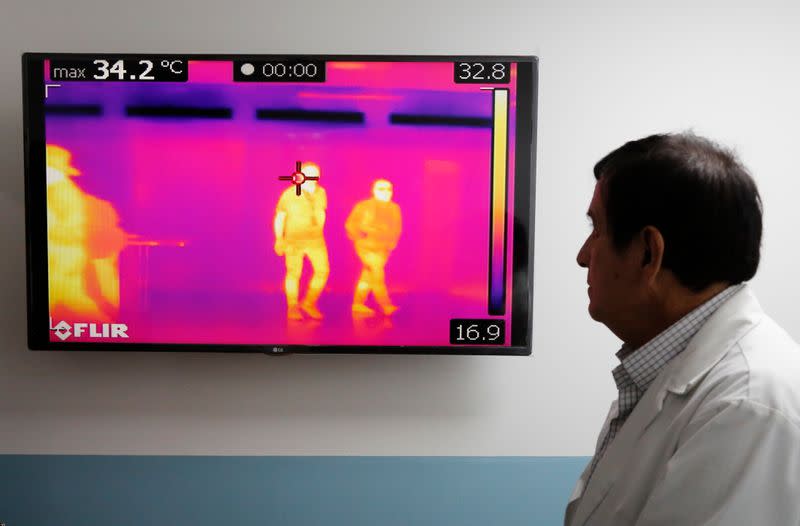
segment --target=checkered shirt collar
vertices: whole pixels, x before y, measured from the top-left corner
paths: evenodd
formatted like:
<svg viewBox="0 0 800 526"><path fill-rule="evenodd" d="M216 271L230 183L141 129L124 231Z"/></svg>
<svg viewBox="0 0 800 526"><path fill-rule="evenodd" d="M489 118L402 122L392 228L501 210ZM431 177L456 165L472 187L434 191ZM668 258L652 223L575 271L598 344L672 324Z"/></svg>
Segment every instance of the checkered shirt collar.
<svg viewBox="0 0 800 526"><path fill-rule="evenodd" d="M622 363L611 372L619 390L623 390L633 382L641 393L645 392L666 364L685 349L693 336L697 333L708 318L731 296L745 287L744 283L730 286L689 313L657 336L635 351L631 352L629 347L624 345L616 354Z"/></svg>

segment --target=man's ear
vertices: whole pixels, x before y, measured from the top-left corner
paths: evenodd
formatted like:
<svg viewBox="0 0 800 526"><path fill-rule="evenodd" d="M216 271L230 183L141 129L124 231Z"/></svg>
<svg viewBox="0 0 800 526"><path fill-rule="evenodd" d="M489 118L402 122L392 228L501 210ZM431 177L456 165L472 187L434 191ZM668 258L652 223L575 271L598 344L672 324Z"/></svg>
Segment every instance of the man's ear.
<svg viewBox="0 0 800 526"><path fill-rule="evenodd" d="M642 229L640 236L643 246L643 250L642 267L651 277L655 277L661 269L664 253L664 240L660 231L656 228L652 226L647 226Z"/></svg>

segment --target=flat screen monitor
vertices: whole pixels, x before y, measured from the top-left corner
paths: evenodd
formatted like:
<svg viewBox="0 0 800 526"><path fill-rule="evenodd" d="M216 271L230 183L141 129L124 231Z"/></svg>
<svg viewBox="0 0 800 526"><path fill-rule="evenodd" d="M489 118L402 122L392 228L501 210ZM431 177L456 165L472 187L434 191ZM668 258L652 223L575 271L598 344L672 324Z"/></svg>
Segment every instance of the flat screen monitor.
<svg viewBox="0 0 800 526"><path fill-rule="evenodd" d="M533 56L170 55L26 53L23 57L26 204L28 343L33 350L283 352L531 355L537 63Z"/></svg>

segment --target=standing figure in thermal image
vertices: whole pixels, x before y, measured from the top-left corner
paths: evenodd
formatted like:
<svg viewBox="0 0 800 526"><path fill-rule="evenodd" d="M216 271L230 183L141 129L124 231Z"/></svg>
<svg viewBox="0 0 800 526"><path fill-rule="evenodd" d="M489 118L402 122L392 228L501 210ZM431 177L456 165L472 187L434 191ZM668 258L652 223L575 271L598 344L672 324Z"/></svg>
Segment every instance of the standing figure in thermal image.
<svg viewBox="0 0 800 526"><path fill-rule="evenodd" d="M391 183L383 178L373 182L371 198L358 202L347 218L345 227L349 238L353 241L357 255L362 263L362 270L356 285L352 307L353 314L372 315L375 311L364 303L371 291L383 313L388 316L395 312L398 307L393 304L388 293L385 280L385 267L392 251L397 245L402 229L402 217L399 205L392 201L393 187Z"/></svg>
<svg viewBox="0 0 800 526"><path fill-rule="evenodd" d="M47 218L48 244L49 302L51 316L58 318L73 317L89 321L103 321L113 319L118 314L120 298L119 293L119 254L126 244L127 234L118 226L119 218L111 203L86 193L71 178L80 175L80 171L72 165L72 156L70 150L54 145L46 145Z"/></svg>
<svg viewBox="0 0 800 526"><path fill-rule="evenodd" d="M325 286L330 272L328 253L323 233L326 216L327 196L324 188L315 180L307 180L302 183L300 195L297 195L296 186L292 185L283 192L277 204L273 223L275 236L275 251L277 255L285 257L286 271L284 286L287 302L287 315L290 320L303 320L303 313L314 319L320 320L323 316L317 307L317 301ZM313 273L304 299L299 302L299 286L305 258L309 259ZM304 163L301 171L308 177L320 177L320 168L312 163Z"/></svg>

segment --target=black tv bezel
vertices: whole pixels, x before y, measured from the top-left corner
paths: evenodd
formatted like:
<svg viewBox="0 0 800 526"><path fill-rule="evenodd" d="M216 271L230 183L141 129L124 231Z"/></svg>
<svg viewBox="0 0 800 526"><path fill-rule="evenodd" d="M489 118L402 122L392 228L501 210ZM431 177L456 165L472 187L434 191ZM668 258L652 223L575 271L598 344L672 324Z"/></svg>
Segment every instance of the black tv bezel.
<svg viewBox="0 0 800 526"><path fill-rule="evenodd" d="M29 52L22 55L26 241L27 338L29 350L153 352L224 352L278 354L408 354L526 356L532 354L533 314L533 283L538 85L538 57L503 55L331 55L299 54L205 54L61 53ZM517 94L514 213L513 222L514 244L512 258L512 289L511 346L373 346L339 345L236 344L124 343L94 342L52 342L49 337L50 331L47 255L44 100L44 59L79 59L99 56L119 59L134 58L145 55L155 58L180 56L192 60L303 60L397 62L429 62L490 61L518 63Z"/></svg>

